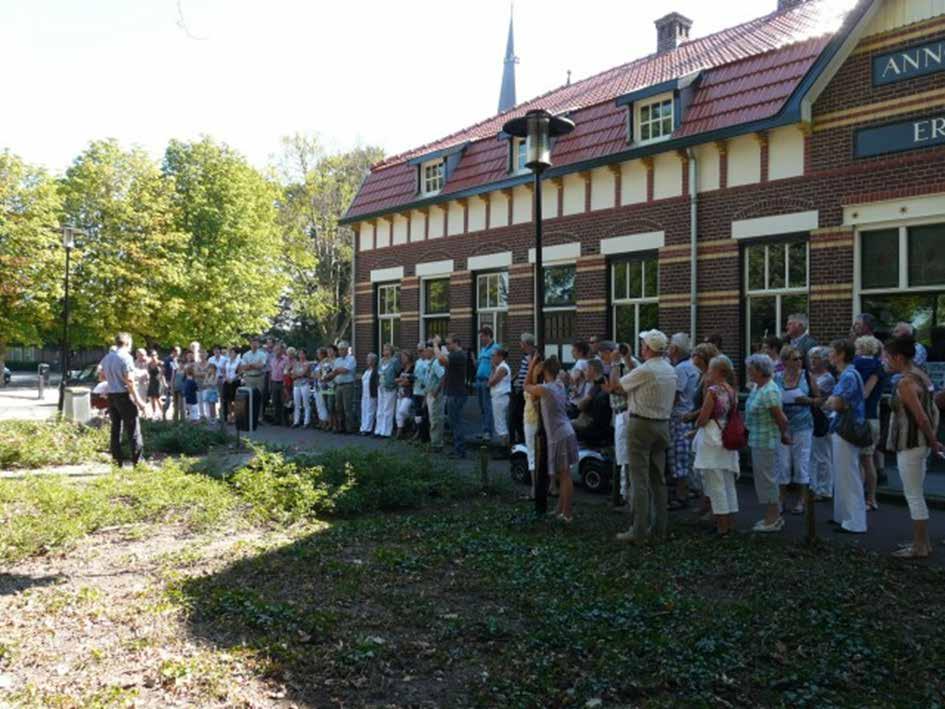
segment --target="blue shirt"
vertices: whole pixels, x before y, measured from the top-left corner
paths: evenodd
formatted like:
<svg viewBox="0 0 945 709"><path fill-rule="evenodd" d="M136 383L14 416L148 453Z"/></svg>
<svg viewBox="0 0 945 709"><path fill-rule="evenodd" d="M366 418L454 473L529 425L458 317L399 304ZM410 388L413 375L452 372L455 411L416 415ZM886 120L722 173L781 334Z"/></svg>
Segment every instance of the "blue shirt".
<svg viewBox="0 0 945 709"><path fill-rule="evenodd" d="M784 402L785 398L782 393L782 406L789 422L790 430L796 432L813 429L813 418L811 406ZM802 370L796 387L792 390L787 389L784 383L784 372L775 375L775 380L782 392L792 391L794 395L809 397L811 393L806 371Z"/></svg>
<svg viewBox="0 0 945 709"><path fill-rule="evenodd" d="M430 369L430 360L418 359L415 364L414 369L414 377L413 394L416 396L425 396L427 392L429 371Z"/></svg>
<svg viewBox="0 0 945 709"><path fill-rule="evenodd" d="M477 364L476 377L477 381L488 380L492 373L492 368L491 359L493 354L498 348L498 344L494 342L488 346L481 349L478 356Z"/></svg>
<svg viewBox="0 0 945 709"><path fill-rule="evenodd" d="M678 383L676 387L677 397L673 407L673 414L681 415L690 413L694 406L694 401L700 385L701 373L688 357L674 366Z"/></svg>
<svg viewBox="0 0 945 709"><path fill-rule="evenodd" d="M198 383L193 379L186 379L184 383L183 390L186 404L191 405L196 405L198 402L197 398L198 390Z"/></svg>
<svg viewBox="0 0 945 709"><path fill-rule="evenodd" d="M335 377L333 381L337 384L343 384L354 383L355 379L356 363L355 357L350 354L344 357L339 357L334 360L333 365L333 370L343 369L347 370L347 374L340 374Z"/></svg>
<svg viewBox="0 0 945 709"><path fill-rule="evenodd" d="M865 356L856 356L853 361L853 365L862 378L864 386L871 376L876 375L878 380L871 393L865 402L865 414L867 419L875 419L879 418L878 408L884 384L885 370L879 357Z"/></svg>
<svg viewBox="0 0 945 709"><path fill-rule="evenodd" d="M129 393L129 388L125 379L130 376L134 368L134 362L127 349L119 349L110 352L103 359L100 364L106 377L109 394Z"/></svg>
<svg viewBox="0 0 945 709"><path fill-rule="evenodd" d="M857 422L862 422L865 418L865 407L863 393L863 385L854 366L850 363L841 374L831 394L840 398L845 402L847 408L853 408ZM839 415L835 412L831 418L830 431L835 432L839 423Z"/></svg>

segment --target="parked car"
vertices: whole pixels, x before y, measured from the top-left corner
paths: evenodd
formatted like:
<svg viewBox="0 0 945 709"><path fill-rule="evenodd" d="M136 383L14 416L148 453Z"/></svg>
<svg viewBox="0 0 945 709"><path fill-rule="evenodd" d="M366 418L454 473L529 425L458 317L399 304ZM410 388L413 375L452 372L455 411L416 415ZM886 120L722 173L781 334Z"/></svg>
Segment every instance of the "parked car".
<svg viewBox="0 0 945 709"><path fill-rule="evenodd" d="M66 386L88 386L92 389L99 382L97 364L92 364L81 370L70 370L66 379Z"/></svg>

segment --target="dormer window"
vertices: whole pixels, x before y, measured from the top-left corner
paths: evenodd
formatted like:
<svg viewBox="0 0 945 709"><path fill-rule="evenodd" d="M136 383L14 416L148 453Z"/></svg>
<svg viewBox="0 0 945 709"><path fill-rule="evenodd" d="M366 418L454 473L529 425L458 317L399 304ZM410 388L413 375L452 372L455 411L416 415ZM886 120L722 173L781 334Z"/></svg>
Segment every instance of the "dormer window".
<svg viewBox="0 0 945 709"><path fill-rule="evenodd" d="M529 171L526 165L527 159L527 144L525 138L513 138L510 145L511 155L511 172L517 174Z"/></svg>
<svg viewBox="0 0 945 709"><path fill-rule="evenodd" d="M423 195L428 196L437 194L442 190L444 183L445 168L443 159L436 160L424 163L420 166L421 174L421 186Z"/></svg>
<svg viewBox="0 0 945 709"><path fill-rule="evenodd" d="M672 95L658 97L654 100L640 102L637 107L637 129L636 134L639 138L639 144L648 143L667 139L671 136L674 125L674 103Z"/></svg>

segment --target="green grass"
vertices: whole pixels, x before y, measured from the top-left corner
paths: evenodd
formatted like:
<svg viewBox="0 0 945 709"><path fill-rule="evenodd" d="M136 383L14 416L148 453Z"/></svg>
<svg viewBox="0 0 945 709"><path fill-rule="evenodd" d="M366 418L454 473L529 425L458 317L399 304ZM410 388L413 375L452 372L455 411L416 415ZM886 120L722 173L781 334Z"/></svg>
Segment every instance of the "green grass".
<svg viewBox="0 0 945 709"><path fill-rule="evenodd" d="M26 421L0 421L0 469L31 469L62 465L107 461L109 449L109 427L107 422L100 426L85 426L65 421L30 422ZM182 423L141 421L145 447L145 457L156 454L177 455L198 455L206 453L213 447L226 444L230 439L226 433L217 429Z"/></svg>
<svg viewBox="0 0 945 709"><path fill-rule="evenodd" d="M217 646L249 647L274 678L309 678L292 700L313 705L397 702L449 706L582 707L597 699L605 706L940 706L945 701L944 570L934 567L907 567L837 545L811 551L781 540L744 536L718 543L686 528L661 548L633 548L611 541L623 520L603 510L583 517L570 530L528 517L521 507L487 498L414 514L374 515L336 521L330 528L289 545L239 561L221 573L172 583L169 596L190 611L194 632Z"/></svg>
<svg viewBox="0 0 945 709"><path fill-rule="evenodd" d="M133 523L163 521L185 523L195 528L205 528L220 521L236 504L236 499L225 485L200 475L189 474L181 464L170 462L157 469L143 469L111 474L80 483L53 476L34 476L19 480L0 481L0 561L12 561L65 546L83 536L103 527Z"/></svg>

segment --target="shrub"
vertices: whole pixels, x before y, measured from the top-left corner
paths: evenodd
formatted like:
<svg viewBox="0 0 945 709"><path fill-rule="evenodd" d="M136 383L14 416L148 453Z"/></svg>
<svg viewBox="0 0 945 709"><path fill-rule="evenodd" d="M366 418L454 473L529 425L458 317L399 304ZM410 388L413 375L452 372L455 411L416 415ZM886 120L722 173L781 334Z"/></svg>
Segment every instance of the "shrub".
<svg viewBox="0 0 945 709"><path fill-rule="evenodd" d="M146 454L158 452L173 455L199 455L207 453L212 447L226 444L231 439L226 432L219 429L178 422L158 422L144 421L142 428Z"/></svg>
<svg viewBox="0 0 945 709"><path fill-rule="evenodd" d="M36 468L46 466L77 464L97 459L100 453L108 450L108 430L64 421L10 421L0 422L0 468Z"/></svg>

